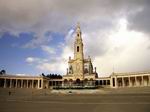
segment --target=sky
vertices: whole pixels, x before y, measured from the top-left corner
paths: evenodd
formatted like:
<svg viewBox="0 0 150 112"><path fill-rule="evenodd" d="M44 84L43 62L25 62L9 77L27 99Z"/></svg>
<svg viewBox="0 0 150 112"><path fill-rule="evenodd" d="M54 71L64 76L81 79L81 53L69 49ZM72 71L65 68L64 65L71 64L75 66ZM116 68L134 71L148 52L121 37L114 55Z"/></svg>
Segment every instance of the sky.
<svg viewBox="0 0 150 112"><path fill-rule="evenodd" d="M55 73L63 75L67 74L66 73L66 69L68 66L68 58L70 55L73 59L73 48L75 29L78 21L82 31L82 36L84 44L84 54L85 58L91 56L94 67L97 67L97 71L100 76L109 76L113 72L133 72L150 71L150 66L149 62L150 58L150 24L149 20L150 16L150 0L82 0L78 1L68 0L0 0L0 70L5 69L7 73L14 74L25 75L23 74L32 75L38 75L42 73L48 74L49 73Z"/></svg>

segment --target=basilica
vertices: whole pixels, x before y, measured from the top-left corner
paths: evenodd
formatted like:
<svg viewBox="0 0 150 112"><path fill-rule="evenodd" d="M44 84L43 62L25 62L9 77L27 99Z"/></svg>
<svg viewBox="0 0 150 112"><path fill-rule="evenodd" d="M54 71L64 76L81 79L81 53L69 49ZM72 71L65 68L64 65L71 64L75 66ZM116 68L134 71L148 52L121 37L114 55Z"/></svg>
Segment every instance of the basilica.
<svg viewBox="0 0 150 112"><path fill-rule="evenodd" d="M84 88L82 89L87 88L93 89L100 88L116 88L133 87L137 87L150 86L150 72L139 72L121 73L117 73L113 72L109 77L98 77L98 74L95 66L93 69L93 65L90 57L89 55L86 59L84 55L84 50L83 46L84 46L82 38L82 34L81 29L79 24L77 24L76 28L76 32L74 44L74 57L69 57L68 63L68 67L66 72L67 73L63 75L61 79L55 79L40 75L38 76L18 76L10 74L0 75L0 88L31 88L42 89L46 88L61 89L70 89L75 88L73 89Z"/></svg>
<svg viewBox="0 0 150 112"><path fill-rule="evenodd" d="M76 85L80 86L78 85L86 86L91 85L89 86L94 86L95 80L98 76L96 72L96 68L95 66L95 71L93 71L93 64L92 64L90 56L86 59L84 57L83 47L82 34L80 27L80 26L78 23L76 30L76 34L74 44L74 56L73 60L70 56L69 59L68 63L69 67L67 69L67 74L63 76L64 84L64 85L68 85L69 84L71 86Z"/></svg>

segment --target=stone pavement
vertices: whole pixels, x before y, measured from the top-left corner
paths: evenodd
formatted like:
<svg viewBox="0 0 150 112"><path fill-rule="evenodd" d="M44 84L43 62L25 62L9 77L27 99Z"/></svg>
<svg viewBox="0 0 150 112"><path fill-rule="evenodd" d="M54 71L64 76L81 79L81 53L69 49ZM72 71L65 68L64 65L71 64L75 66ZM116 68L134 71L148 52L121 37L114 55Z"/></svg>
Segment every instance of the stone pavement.
<svg viewBox="0 0 150 112"><path fill-rule="evenodd" d="M127 89L116 89L118 90L105 89L102 91L107 91L106 93L92 94L51 94L51 90L28 90L24 91L19 89L20 90L12 90L15 92L10 95L8 94L4 94L11 90L1 89L0 90L0 112L78 112L128 112L150 112L150 95L149 90L150 88L137 88L131 89L125 88ZM142 90L141 92L139 91Z"/></svg>

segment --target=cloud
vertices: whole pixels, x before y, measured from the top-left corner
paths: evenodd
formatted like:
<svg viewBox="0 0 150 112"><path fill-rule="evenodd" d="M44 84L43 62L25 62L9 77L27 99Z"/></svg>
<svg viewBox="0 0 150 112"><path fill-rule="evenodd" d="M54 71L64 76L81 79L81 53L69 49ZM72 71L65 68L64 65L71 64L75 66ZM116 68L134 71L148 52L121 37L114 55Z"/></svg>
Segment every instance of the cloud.
<svg viewBox="0 0 150 112"><path fill-rule="evenodd" d="M130 29L138 31L143 32L149 35L150 33L149 34L150 30L150 24L149 20L150 16L150 2L149 0L145 0L140 4L139 4L138 8L130 13L128 14L129 28Z"/></svg>
<svg viewBox="0 0 150 112"><path fill-rule="evenodd" d="M134 72L143 71L149 71L149 67L150 67L149 63L147 63L147 60L149 60L150 53L147 49L150 44L149 37L143 33L135 31L131 31L127 29L127 23L126 19L121 18L117 25L116 29L111 30L109 33L106 31L108 34L102 37L101 35L101 31L98 32L90 38L95 37L92 41L92 39L84 38L87 43L84 44L87 44L85 48L88 54L92 53L91 54L93 58L94 66L97 66L97 71L98 69L99 76L108 76L113 72L113 68L115 72L131 72L136 71Z"/></svg>
<svg viewBox="0 0 150 112"><path fill-rule="evenodd" d="M40 35L33 35L33 39L32 39L21 47L26 48L35 48L43 45L49 43L52 39L52 37L50 36L47 37L43 35L39 34Z"/></svg>
<svg viewBox="0 0 150 112"><path fill-rule="evenodd" d="M45 35L46 31L55 32L66 33L70 27L78 21L80 22L83 27L84 27L86 32L92 32L101 29L102 32L106 30L109 30L115 27L116 24L118 19L122 16L127 16L129 23L129 28L146 32L147 34L149 31L149 9L149 4L148 0L125 0L127 1L121 0L106 0L108 1L100 0L82 0L79 2L67 0L59 1L61 0L43 0L45 1L37 0L20 0L22 1L15 0L11 1L5 0L1 0L0 3L0 36L2 36L4 32L9 32L10 34L18 36L21 32L31 32L35 33L32 40L25 44L24 47L27 48L33 48L41 46L42 44L46 42ZM141 12L137 10L142 9Z"/></svg>
<svg viewBox="0 0 150 112"><path fill-rule="evenodd" d="M149 60L150 53L148 52L149 48L150 42L147 36L143 33L134 31L130 31L127 27L128 21L124 18L120 18L115 28L111 30L106 30L102 32L100 31L102 30L98 30L95 32L82 32L83 34L84 49L85 53L85 58L89 55L92 57L93 65L97 67L97 70L99 74L99 76L109 76L113 71L118 72L123 72L142 71L149 70L150 65L146 61ZM61 46L62 51L60 55L56 55L55 57L51 57L48 62L44 62L44 60L42 63L36 64L36 68L41 70L42 71L53 72L57 72L61 74L65 74L66 72L68 58L70 55L73 59L74 42L75 38L75 33L73 29L70 29L66 35L65 37L65 41ZM45 50L44 49L45 53L49 53L49 50ZM81 29L82 31L82 26Z"/></svg>
<svg viewBox="0 0 150 112"><path fill-rule="evenodd" d="M111 73L113 66L119 71L130 71L147 70L149 66L146 61L149 60L149 54L148 49L150 45L148 38L149 38L149 29L150 24L149 19L150 11L149 4L149 0L84 0L80 0L80 2L68 0L20 0L22 1L15 0L11 1L5 0L0 0L0 37L6 32L17 36L22 32L33 32L34 34L33 39L24 45L25 48L31 48L40 47L44 52L49 54L50 56L43 59L36 57L29 57L25 62L34 64L38 69L45 71L58 71L63 74L67 65L67 61L69 56L73 56L74 31L74 27L77 22L81 22L81 28L83 33L83 37L85 53L85 58L87 55L91 55L95 66L96 66L99 73L103 72L105 74ZM46 38L45 33L48 32L63 33L65 42L60 44L55 48L47 46L47 42L50 42L54 37L51 35ZM120 20L122 21L123 18L128 23L122 23L126 25L124 30L120 24ZM56 53L58 49L61 49L61 53L57 56ZM47 61L43 60L47 59Z"/></svg>
<svg viewBox="0 0 150 112"><path fill-rule="evenodd" d="M79 21L85 26L89 26L93 29L105 28L109 28L116 23L116 19L121 16L128 16L127 14L130 13L130 14L137 11L138 9L142 7L144 9L140 12L136 13L132 20L137 16L140 16L139 20L137 19L137 24L140 20L144 22L144 17L148 19L149 11L149 1L147 0L125 0L127 1L121 0L106 0L108 1L100 0L80 0L80 2L67 0L59 1L61 0L43 0L45 1L37 0L20 0L22 1L15 0L11 1L5 0L1 0L0 3L0 32L2 33L8 31L12 33L13 34L17 34L21 32L26 32L30 31L31 32L35 32L38 34L40 34L49 30L49 31L56 32L66 32L70 26L70 25L74 24L78 21ZM129 14L129 19L130 19L130 15ZM133 22L135 21L131 21L131 23Z"/></svg>
<svg viewBox="0 0 150 112"><path fill-rule="evenodd" d="M56 54L56 50L53 48L49 46L44 45L40 47L42 48L41 49L49 54Z"/></svg>
<svg viewBox="0 0 150 112"><path fill-rule="evenodd" d="M73 35L74 30L72 29L70 29L66 35L65 37L65 41L64 43L60 43L58 46L58 48L61 48L62 52L58 55L54 54L56 53L56 49L54 49L48 46L43 46L41 47L44 53L49 55L48 56L48 57L43 58L33 57L28 57L26 58L26 62L30 65L35 66L35 67L39 72L44 73L42 72L47 73L58 73L62 75L65 75L67 66L67 63L70 55L73 59L73 45L72 43L74 42L74 38L72 37Z"/></svg>
<svg viewBox="0 0 150 112"><path fill-rule="evenodd" d="M54 59L54 57L49 59L45 58L32 57L28 57L27 56L26 61L30 66L34 66L39 72L40 73L44 73L42 72L47 73L58 73L62 75L64 75L66 67L67 67L64 59L60 57L59 59L59 57L55 57Z"/></svg>
<svg viewBox="0 0 150 112"><path fill-rule="evenodd" d="M28 57L26 60L26 62L31 63L35 61L36 60L32 57Z"/></svg>
<svg viewBox="0 0 150 112"><path fill-rule="evenodd" d="M78 21L82 22L83 24L87 23L95 25L97 24L93 21L97 21L101 22L97 26L105 27L112 23L108 21L105 20L111 20L111 18L109 19L105 17L112 17L116 11L120 9L122 5L119 1L111 0L107 2L105 2L101 0L96 0L92 1L88 0L82 0L79 2L67 0L60 1L58 0L43 0L45 1L37 0L20 0L22 1L15 0L11 1L5 0L1 0L0 3L0 32L2 33L7 31L17 35L18 33L22 32L26 32L30 31L31 32L35 32L38 34L40 34L49 30L53 32L66 32L68 27L74 23Z"/></svg>
<svg viewBox="0 0 150 112"><path fill-rule="evenodd" d="M48 63L44 63L36 65L36 68L42 72L47 73L58 73L62 75L66 74L65 73L65 70L66 70L65 66L62 66L66 64L62 63L63 62L58 60L54 63L50 62ZM64 72L62 72L63 70Z"/></svg>
<svg viewBox="0 0 150 112"><path fill-rule="evenodd" d="M40 64L44 62L48 62L48 60L46 59L35 57L27 57L25 61L30 64L34 64L32 63L36 64Z"/></svg>

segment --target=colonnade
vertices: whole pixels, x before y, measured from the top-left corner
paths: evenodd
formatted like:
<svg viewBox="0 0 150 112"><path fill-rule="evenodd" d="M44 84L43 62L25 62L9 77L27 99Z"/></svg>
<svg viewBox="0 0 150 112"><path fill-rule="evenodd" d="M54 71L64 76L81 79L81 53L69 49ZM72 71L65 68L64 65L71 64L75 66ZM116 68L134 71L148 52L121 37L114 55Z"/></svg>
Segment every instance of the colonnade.
<svg viewBox="0 0 150 112"><path fill-rule="evenodd" d="M69 87L74 86L95 86L95 80L92 79L92 78L88 80L87 78L83 80L78 79L74 80L70 79L66 80L68 79L64 79L62 83L62 86L71 86Z"/></svg>
<svg viewBox="0 0 150 112"><path fill-rule="evenodd" d="M106 86L104 87L108 86L109 88L110 84L110 79L97 79L96 81L96 85L99 86Z"/></svg>
<svg viewBox="0 0 150 112"><path fill-rule="evenodd" d="M116 76L111 78L112 82L112 87L116 88L121 87L139 87L146 86L150 86L150 74L146 74L148 75L138 75L124 76Z"/></svg>
<svg viewBox="0 0 150 112"><path fill-rule="evenodd" d="M105 77L94 79L96 80L90 79L86 79L82 80L78 79L75 80L71 79L50 79L39 76L40 77L22 76L0 76L0 87L3 88L33 88L40 89L52 87L67 86L65 87L78 86L95 86L100 86L116 88L125 87L135 87L150 86L150 73L148 74L115 74L114 76L114 74L109 77Z"/></svg>
<svg viewBox="0 0 150 112"><path fill-rule="evenodd" d="M0 78L0 87L3 88L33 88L42 89L43 87L43 79L31 79L33 78L29 79L25 79L19 78L21 79L17 78Z"/></svg>
<svg viewBox="0 0 150 112"><path fill-rule="evenodd" d="M49 83L49 87L53 86L52 87L62 86L62 81L57 80L59 81L55 80L50 80Z"/></svg>

